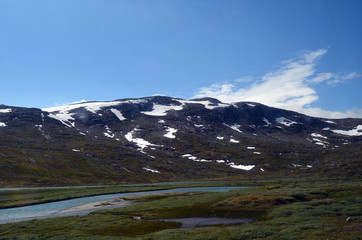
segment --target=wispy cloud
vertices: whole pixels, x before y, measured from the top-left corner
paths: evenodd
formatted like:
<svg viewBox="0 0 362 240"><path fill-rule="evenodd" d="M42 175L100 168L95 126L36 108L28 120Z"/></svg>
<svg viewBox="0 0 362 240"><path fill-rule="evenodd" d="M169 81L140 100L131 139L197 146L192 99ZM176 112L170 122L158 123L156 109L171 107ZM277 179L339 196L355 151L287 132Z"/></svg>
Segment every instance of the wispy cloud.
<svg viewBox="0 0 362 240"><path fill-rule="evenodd" d="M213 97L225 102L251 101L265 104L270 106L292 110L313 116L331 118L358 117L362 117L362 109L358 110L349 110L345 112L336 112L310 107L310 104L318 100L318 95L316 90L312 87L323 82L329 85L336 85L344 81L361 77L361 75L355 72L340 76L340 75L331 72L323 73L317 73L316 67L316 63L319 58L328 52L325 48L320 50L307 52L301 55L297 59L292 59L282 62L282 66L278 70L268 73L256 80L251 81L252 77L239 78L231 83L215 83L208 87L201 88L194 98L205 97ZM240 82L245 83L253 83L246 87L239 87Z"/></svg>

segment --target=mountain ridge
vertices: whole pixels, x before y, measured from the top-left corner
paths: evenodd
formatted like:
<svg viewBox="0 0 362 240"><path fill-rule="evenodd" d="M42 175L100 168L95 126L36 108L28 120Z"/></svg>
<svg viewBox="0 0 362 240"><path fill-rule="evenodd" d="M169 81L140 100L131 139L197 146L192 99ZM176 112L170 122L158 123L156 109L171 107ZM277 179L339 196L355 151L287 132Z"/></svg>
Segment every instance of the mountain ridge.
<svg viewBox="0 0 362 240"><path fill-rule="evenodd" d="M111 101L81 102L63 106L42 109L15 107L0 105L0 185L6 186L25 185L52 185L109 184L181 180L239 178L331 174L339 174L360 175L360 169L362 134L362 119L353 118L343 119L333 119L317 118L291 111L269 107L260 103L240 102L231 104L223 103L216 99L206 98L188 100L161 96L121 99Z"/></svg>

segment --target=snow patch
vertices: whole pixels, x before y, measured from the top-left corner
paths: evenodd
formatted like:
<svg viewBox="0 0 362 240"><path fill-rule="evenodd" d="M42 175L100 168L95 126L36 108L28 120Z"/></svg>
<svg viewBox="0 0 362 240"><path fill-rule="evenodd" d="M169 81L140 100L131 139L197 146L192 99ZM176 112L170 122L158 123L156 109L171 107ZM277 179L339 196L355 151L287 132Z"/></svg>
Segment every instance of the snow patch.
<svg viewBox="0 0 362 240"><path fill-rule="evenodd" d="M205 162L212 162L212 160L200 159L202 160L196 160L194 161Z"/></svg>
<svg viewBox="0 0 362 240"><path fill-rule="evenodd" d="M267 124L263 126L267 127L271 125L271 124L269 120L264 117L263 116L263 121Z"/></svg>
<svg viewBox="0 0 362 240"><path fill-rule="evenodd" d="M179 130L169 127L166 129L167 133L163 136L171 139L173 139L177 136L173 135Z"/></svg>
<svg viewBox="0 0 362 240"><path fill-rule="evenodd" d="M115 135L112 133L105 132L103 133L106 137L113 138L114 138Z"/></svg>
<svg viewBox="0 0 362 240"><path fill-rule="evenodd" d="M311 135L312 137L321 138L327 139L328 138L320 134L316 133L312 133Z"/></svg>
<svg viewBox="0 0 362 240"><path fill-rule="evenodd" d="M111 109L109 110L113 112L111 113L114 113L119 120L122 121L126 119L119 110L115 109Z"/></svg>
<svg viewBox="0 0 362 240"><path fill-rule="evenodd" d="M165 122L165 120L161 120L163 119L159 120L158 119L158 123L164 124Z"/></svg>
<svg viewBox="0 0 362 240"><path fill-rule="evenodd" d="M186 154L182 155L183 158L187 158L194 161L199 162L211 162L214 160L199 159L197 157L190 154Z"/></svg>
<svg viewBox="0 0 362 240"><path fill-rule="evenodd" d="M194 101L180 100L176 100L179 102L183 104L183 105L187 103L192 104L200 104L205 105L203 106L207 109L213 110L212 109L218 108L231 106L230 104L220 103L213 103L209 101Z"/></svg>
<svg viewBox="0 0 362 240"><path fill-rule="evenodd" d="M316 145L320 145L324 147L325 148L326 148L326 144L325 144L322 142L315 142Z"/></svg>
<svg viewBox="0 0 362 240"><path fill-rule="evenodd" d="M231 125L227 125L229 124L224 123L224 125L238 132L242 133L241 129L240 131L239 128L240 127L242 126L238 124Z"/></svg>
<svg viewBox="0 0 362 240"><path fill-rule="evenodd" d="M144 170L147 171L154 173L161 173L157 170L156 170L149 168L143 167Z"/></svg>
<svg viewBox="0 0 362 240"><path fill-rule="evenodd" d="M230 141L230 142L235 143L239 143L239 141L231 138Z"/></svg>
<svg viewBox="0 0 362 240"><path fill-rule="evenodd" d="M132 135L136 134L134 133L140 130L136 128L126 134L125 137L129 142L132 142L136 144L142 153L146 154L143 150L144 148L152 146L159 147L159 145L153 144L141 138L136 138Z"/></svg>
<svg viewBox="0 0 362 240"><path fill-rule="evenodd" d="M264 172L266 171L262 168L259 169L263 172Z"/></svg>
<svg viewBox="0 0 362 240"><path fill-rule="evenodd" d="M217 139L222 140L225 138L221 136L217 136Z"/></svg>
<svg viewBox="0 0 362 240"><path fill-rule="evenodd" d="M48 134L47 135L43 129L42 130L43 126L44 125L33 125L41 132L42 136L43 136L48 140L52 139L51 138Z"/></svg>
<svg viewBox="0 0 362 240"><path fill-rule="evenodd" d="M362 136L362 125L358 125L358 126L350 130L331 130L332 132L343 135L352 136Z"/></svg>
<svg viewBox="0 0 362 240"><path fill-rule="evenodd" d="M72 102L72 104L85 103L88 101L86 100L82 100L80 101Z"/></svg>
<svg viewBox="0 0 362 240"><path fill-rule="evenodd" d="M113 106L118 105L125 102L117 101L114 101L110 102L87 102L77 103L69 105L61 106L47 108L41 109L44 111L53 113L54 112L68 112L72 110L80 108L84 108L88 111L93 113L97 113L97 111L101 110L101 108Z"/></svg>
<svg viewBox="0 0 362 240"><path fill-rule="evenodd" d="M256 166L254 165L236 165L232 163L233 164L228 165L233 168L234 168L248 171L254 168Z"/></svg>
<svg viewBox="0 0 362 240"><path fill-rule="evenodd" d="M253 152L253 154L260 155L262 153L258 152Z"/></svg>
<svg viewBox="0 0 362 240"><path fill-rule="evenodd" d="M201 124L194 124L194 126L200 128L205 126Z"/></svg>
<svg viewBox="0 0 362 240"><path fill-rule="evenodd" d="M12 109L8 108L6 109L0 109L0 113L8 113L12 112Z"/></svg>
<svg viewBox="0 0 362 240"><path fill-rule="evenodd" d="M290 126L294 124L298 124L297 122L290 120L284 117L278 117L280 118L276 118L276 122L279 122L277 123L282 124L289 127Z"/></svg>
<svg viewBox="0 0 362 240"><path fill-rule="evenodd" d="M338 124L330 120L325 120L324 122L332 124Z"/></svg>
<svg viewBox="0 0 362 240"><path fill-rule="evenodd" d="M112 138L116 137L115 136L115 134L113 134L108 126L106 124L105 128L107 132L102 133L107 137Z"/></svg>
<svg viewBox="0 0 362 240"><path fill-rule="evenodd" d="M321 139L313 138L312 138L314 142L315 140L315 144L323 146L325 149L329 144L329 143L325 141L319 140Z"/></svg>
<svg viewBox="0 0 362 240"><path fill-rule="evenodd" d="M0 127L6 127L7 126L4 122L0 122Z"/></svg>
<svg viewBox="0 0 362 240"><path fill-rule="evenodd" d="M183 105L171 105L169 106L165 105L153 104L153 107L152 111L146 111L140 112L146 115L155 116L166 116L168 111L173 110L179 111L183 109Z"/></svg>
<svg viewBox="0 0 362 240"><path fill-rule="evenodd" d="M253 104L247 103L247 105L251 107L255 107L256 105L257 104Z"/></svg>
<svg viewBox="0 0 362 240"><path fill-rule="evenodd" d="M57 120L68 127L75 127L75 123L70 121L72 121L76 120L72 117L73 113L69 113L68 111L64 110L65 111L60 111L55 113L51 113L47 116L49 117Z"/></svg>
<svg viewBox="0 0 362 240"><path fill-rule="evenodd" d="M80 152L82 150L76 149L72 149L73 152Z"/></svg>
<svg viewBox="0 0 362 240"><path fill-rule="evenodd" d="M256 166L254 165L237 165L233 162L229 162L229 160L213 160L199 159L191 154L183 154L182 156L183 158L187 158L194 161L199 162L210 162L223 163L233 168L245 170L249 171L250 170Z"/></svg>
<svg viewBox="0 0 362 240"><path fill-rule="evenodd" d="M256 148L252 146L251 146L247 147L248 150L252 150Z"/></svg>

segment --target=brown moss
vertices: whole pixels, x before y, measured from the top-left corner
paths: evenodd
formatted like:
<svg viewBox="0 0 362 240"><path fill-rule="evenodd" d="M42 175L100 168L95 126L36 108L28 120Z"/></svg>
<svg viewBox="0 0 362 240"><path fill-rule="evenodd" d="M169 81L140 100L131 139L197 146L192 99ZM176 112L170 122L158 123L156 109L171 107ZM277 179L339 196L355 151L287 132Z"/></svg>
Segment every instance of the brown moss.
<svg viewBox="0 0 362 240"><path fill-rule="evenodd" d="M289 203L291 201L284 196L277 195L273 196L267 196L255 194L250 194L248 195L238 196L231 199L227 201L225 205L227 206L240 207L247 207L264 208L268 208L277 205Z"/></svg>

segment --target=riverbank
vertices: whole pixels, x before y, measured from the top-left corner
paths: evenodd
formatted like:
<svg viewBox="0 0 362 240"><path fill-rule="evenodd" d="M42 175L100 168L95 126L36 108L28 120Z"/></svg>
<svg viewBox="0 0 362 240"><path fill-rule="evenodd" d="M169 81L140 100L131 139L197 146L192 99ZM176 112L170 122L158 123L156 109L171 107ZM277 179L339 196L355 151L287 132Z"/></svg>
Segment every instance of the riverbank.
<svg viewBox="0 0 362 240"><path fill-rule="evenodd" d="M80 205L76 206L57 212L56 214L65 214L77 212L81 212L85 211L90 212L98 210L109 209L118 207L122 207L130 205L134 204L133 203L132 201L127 201L120 198L112 198L114 199L103 200L85 204Z"/></svg>

